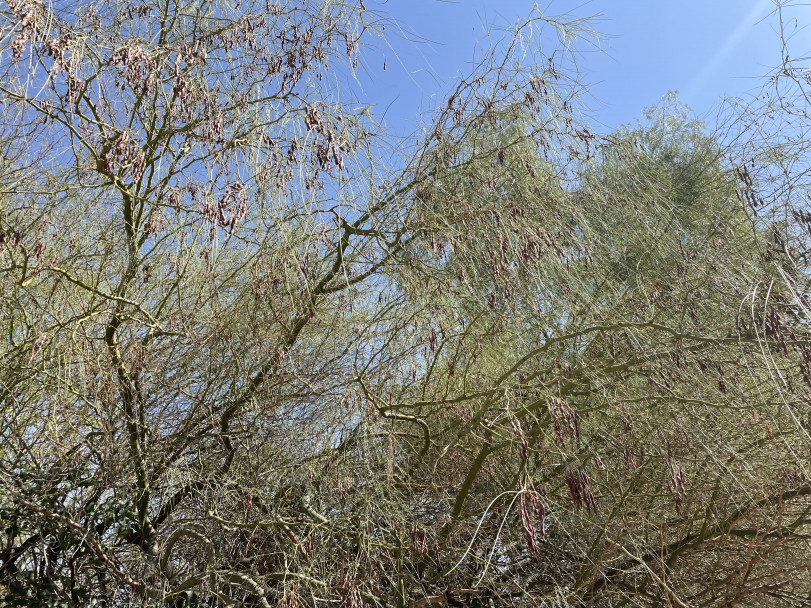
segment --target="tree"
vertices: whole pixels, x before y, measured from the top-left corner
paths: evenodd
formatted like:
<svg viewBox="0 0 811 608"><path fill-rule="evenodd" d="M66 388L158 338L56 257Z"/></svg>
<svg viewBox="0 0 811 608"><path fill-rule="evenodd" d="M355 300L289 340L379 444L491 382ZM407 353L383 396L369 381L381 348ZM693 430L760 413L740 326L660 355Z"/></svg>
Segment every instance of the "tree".
<svg viewBox="0 0 811 608"><path fill-rule="evenodd" d="M808 594L802 574L808 565L804 544L808 488L802 459L808 440L793 419L806 410L797 376L804 346L796 322L783 321L799 311L786 297L771 245L760 246L769 226L742 205L736 193L736 167L725 166L721 148L679 107L654 108L652 124L607 137L598 155L586 161L566 190L538 189L543 162L532 171L500 171L501 164L520 167L520 155L493 161L497 177L478 165L467 175L470 183L496 183L482 203L502 205L507 214L482 229L441 228L482 279L467 282L471 309L483 284L497 299L479 298L476 323L465 328L465 337L440 342L455 365L462 358L468 367L442 383L450 389L420 407L449 403L458 413L452 424L435 430L438 445L459 448L465 459L442 447L428 459L433 477L440 468L452 479L463 480L450 511L456 520L440 529L437 541L479 557L485 565L472 559L457 586L489 580L491 588L535 602L563 596L571 603L723 603L735 598L762 604L772 592L780 603ZM509 248L526 242L528 235L542 235L531 256ZM428 287L423 298L456 281L452 274ZM453 304L439 326L452 326ZM481 360L471 365L462 354L471 352ZM473 333L475 347L458 344ZM440 355L430 367L442 370ZM549 541L539 543L542 528Z"/></svg>
<svg viewBox="0 0 811 608"><path fill-rule="evenodd" d="M404 606L453 605L787 604L806 594L808 519L807 435L793 421L808 414L799 381L807 364L807 333L779 270L761 218L738 201L741 168L724 161L718 145L676 107L662 107L653 124L599 139L577 117L578 80L570 78L577 26L536 14L462 80L397 166L386 173L378 160L387 137L334 86L359 63L361 38L383 28L379 16L360 3L175 1L142 6L109 0L80 7L18 0L5 4L0 84L3 96L2 305L0 496L0 601L8 605L347 605Z"/></svg>

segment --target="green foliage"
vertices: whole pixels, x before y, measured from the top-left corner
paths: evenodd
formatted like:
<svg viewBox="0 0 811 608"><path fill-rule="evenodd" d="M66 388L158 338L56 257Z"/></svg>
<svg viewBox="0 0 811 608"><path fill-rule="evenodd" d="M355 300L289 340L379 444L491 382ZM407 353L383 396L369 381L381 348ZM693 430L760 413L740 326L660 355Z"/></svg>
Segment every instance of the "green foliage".
<svg viewBox="0 0 811 608"><path fill-rule="evenodd" d="M417 608L431 605L508 606L791 606L808 598L809 550L808 388L811 381L805 270L800 262L803 207L777 221L751 207L760 183L683 107L672 97L648 112L646 123L600 137L578 119L576 60L578 25L536 14L477 65L387 174L377 157L388 136L319 82L358 68L360 39L379 23L362 3L228 3L200 1L135 6L109 1L69 8L22 0L6 3L0 23L7 52L0 57L3 141L0 263L0 606L362 606ZM565 42L551 53L535 40Z"/></svg>

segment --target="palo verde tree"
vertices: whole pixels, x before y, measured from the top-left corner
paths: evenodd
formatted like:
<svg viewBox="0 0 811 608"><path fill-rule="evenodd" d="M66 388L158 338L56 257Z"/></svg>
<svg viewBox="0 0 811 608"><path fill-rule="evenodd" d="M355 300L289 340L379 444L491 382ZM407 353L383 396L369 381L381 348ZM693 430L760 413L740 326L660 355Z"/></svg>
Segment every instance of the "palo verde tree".
<svg viewBox="0 0 811 608"><path fill-rule="evenodd" d="M808 439L801 426L807 331L780 273L790 252L762 242L772 226L742 202L753 187L695 122L673 105L659 108L650 124L600 139L578 118L578 81L570 77L578 25L536 14L458 84L393 168L384 169L378 154L391 143L366 114L347 104L343 81L363 58L359 46L383 24L363 3L188 0L140 4L109 0L83 4L9 0L2 7L0 78L4 156L0 162L0 323L0 469L0 602L5 605L232 606L626 605L788 605L808 595Z"/></svg>
<svg viewBox="0 0 811 608"><path fill-rule="evenodd" d="M403 427L401 443L423 422L424 449L395 449L394 454L419 454L408 466L434 481L433 510L423 506L428 488L415 485L425 528L437 549L411 562L408 581L436 571L429 584L450 576L455 588L486 595L481 586L495 590L499 602L567 602L572 605L650 604L721 605L731 601L784 604L807 594L807 435L794 421L808 413L799 381L806 337L780 275L770 223L750 211L738 167L728 165L721 148L685 110L671 102L650 110L648 123L596 141L582 126L568 125L579 155L554 158L547 150L542 120L533 144L508 138L540 124L517 119L510 105L448 171L441 167L420 200L420 212L432 218L401 268L411 294L410 315L419 301L431 313L381 385L398 397L375 397L382 413L397 414ZM438 602L449 600L447 595L424 590ZM451 520L440 517L446 501Z"/></svg>

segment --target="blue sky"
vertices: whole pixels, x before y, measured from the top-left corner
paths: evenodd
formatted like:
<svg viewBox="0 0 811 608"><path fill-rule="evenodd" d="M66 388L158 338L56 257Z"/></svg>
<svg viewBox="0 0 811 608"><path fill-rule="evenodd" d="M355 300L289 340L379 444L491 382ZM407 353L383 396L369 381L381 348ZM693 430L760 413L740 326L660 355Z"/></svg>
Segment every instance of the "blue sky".
<svg viewBox="0 0 811 608"><path fill-rule="evenodd" d="M585 47L580 64L591 98L586 100L603 131L640 119L643 109L656 103L671 89L699 115L711 123L713 112L724 95L736 96L754 92L780 60L780 47L773 0L593 0L585 3L561 0L539 6L548 15L595 16L590 26L602 34L599 50ZM419 111L433 108L435 95L444 98L459 73L463 73L488 44L486 24L506 26L530 14L535 2L524 0L366 0L367 7L385 14L402 25L402 34L390 23L386 31L391 49L377 42L367 56L368 73L360 79L367 97L375 101L377 115L385 113L386 122L402 133L415 130ZM811 30L802 26L811 22L811 7L800 6L787 11L786 20L797 47L811 48ZM505 35L495 27L489 32L492 39ZM388 69L381 70L384 57Z"/></svg>

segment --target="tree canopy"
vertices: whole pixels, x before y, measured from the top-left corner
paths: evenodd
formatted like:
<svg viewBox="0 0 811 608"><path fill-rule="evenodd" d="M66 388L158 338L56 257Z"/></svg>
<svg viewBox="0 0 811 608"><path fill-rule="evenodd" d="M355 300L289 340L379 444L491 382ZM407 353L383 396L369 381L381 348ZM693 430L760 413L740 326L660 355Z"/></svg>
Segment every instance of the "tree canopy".
<svg viewBox="0 0 811 608"><path fill-rule="evenodd" d="M360 67L366 40L383 34L383 18L360 2L180 0L151 3L6 1L0 8L0 132L0 605L15 606L482 606L806 606L811 596L811 427L806 204L799 195L804 168L780 163L780 140L743 137L757 120L739 114L737 139L714 134L673 97L650 109L645 122L602 136L583 117L575 68L579 24L535 13L472 68L412 139L398 142L338 86ZM782 175L796 190L776 188Z"/></svg>

